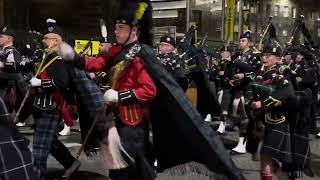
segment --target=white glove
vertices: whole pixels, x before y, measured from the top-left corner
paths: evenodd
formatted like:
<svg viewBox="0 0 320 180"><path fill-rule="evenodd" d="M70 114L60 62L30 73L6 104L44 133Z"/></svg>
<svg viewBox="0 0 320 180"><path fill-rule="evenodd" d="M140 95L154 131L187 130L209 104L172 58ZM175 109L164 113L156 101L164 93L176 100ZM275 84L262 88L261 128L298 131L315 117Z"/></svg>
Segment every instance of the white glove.
<svg viewBox="0 0 320 180"><path fill-rule="evenodd" d="M62 59L67 60L73 60L74 58L75 53L73 49L68 43L64 42L63 41L60 45L59 54L62 58Z"/></svg>
<svg viewBox="0 0 320 180"><path fill-rule="evenodd" d="M119 102L118 101L118 91L112 90L114 89L110 89L106 91L104 95L104 99L106 104L115 103Z"/></svg>
<svg viewBox="0 0 320 180"><path fill-rule="evenodd" d="M304 80L300 77L296 77L296 79L297 83L303 82L301 81Z"/></svg>
<svg viewBox="0 0 320 180"><path fill-rule="evenodd" d="M41 79L40 79L33 77L29 82L32 87L37 87L41 86Z"/></svg>
<svg viewBox="0 0 320 180"><path fill-rule="evenodd" d="M3 68L4 66L4 62L0 61L0 68Z"/></svg>

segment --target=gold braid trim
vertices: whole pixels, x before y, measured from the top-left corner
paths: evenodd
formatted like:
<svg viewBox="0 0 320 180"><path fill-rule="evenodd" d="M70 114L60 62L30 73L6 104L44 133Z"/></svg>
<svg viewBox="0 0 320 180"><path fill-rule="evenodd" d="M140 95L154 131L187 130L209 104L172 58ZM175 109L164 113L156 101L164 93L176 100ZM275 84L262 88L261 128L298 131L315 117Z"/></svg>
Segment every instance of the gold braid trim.
<svg viewBox="0 0 320 180"><path fill-rule="evenodd" d="M273 118L271 117L271 113L269 112L270 113L266 113L265 116L265 122L268 124L277 125L284 122L286 119L284 115L281 115L280 118L275 118L277 117Z"/></svg>
<svg viewBox="0 0 320 180"><path fill-rule="evenodd" d="M111 88L114 89L116 84L118 81L124 69L124 60L121 61L111 68L112 73L110 74L112 74L111 77Z"/></svg>
<svg viewBox="0 0 320 180"><path fill-rule="evenodd" d="M272 105L276 106L275 107L283 105L282 104L282 102L281 101L270 96L269 95L268 99L264 100L264 104L265 102L267 107L268 105L268 107Z"/></svg>

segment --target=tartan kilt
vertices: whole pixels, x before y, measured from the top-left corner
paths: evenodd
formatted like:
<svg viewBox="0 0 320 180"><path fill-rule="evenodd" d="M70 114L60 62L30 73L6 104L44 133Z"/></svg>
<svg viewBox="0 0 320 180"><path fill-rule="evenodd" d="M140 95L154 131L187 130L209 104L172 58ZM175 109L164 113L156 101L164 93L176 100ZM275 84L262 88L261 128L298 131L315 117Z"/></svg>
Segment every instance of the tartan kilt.
<svg viewBox="0 0 320 180"><path fill-rule="evenodd" d="M28 139L22 137L18 139L15 139L11 136L7 138L7 141L1 138L0 153L0 157L1 161L0 166L0 179L5 180L14 180L18 179L25 180L32 180L33 178L33 171L32 156L30 151L28 148L29 140L26 140Z"/></svg>
<svg viewBox="0 0 320 180"><path fill-rule="evenodd" d="M0 180L15 180L19 179L24 180L33 180L33 170L32 155L28 147L29 140L19 133L8 112L5 104L2 98L0 98Z"/></svg>
<svg viewBox="0 0 320 180"><path fill-rule="evenodd" d="M270 156L274 159L280 162L284 163L288 163L288 164L292 162L291 148L290 139L290 134L289 125L287 121L284 121L286 122L277 125L273 125L267 124L265 129L265 133L263 143L263 145L261 149L261 154L266 154Z"/></svg>
<svg viewBox="0 0 320 180"><path fill-rule="evenodd" d="M294 135L294 143L295 161L295 166L300 169L303 169L310 164L310 147L308 133L304 133L297 131L296 131Z"/></svg>

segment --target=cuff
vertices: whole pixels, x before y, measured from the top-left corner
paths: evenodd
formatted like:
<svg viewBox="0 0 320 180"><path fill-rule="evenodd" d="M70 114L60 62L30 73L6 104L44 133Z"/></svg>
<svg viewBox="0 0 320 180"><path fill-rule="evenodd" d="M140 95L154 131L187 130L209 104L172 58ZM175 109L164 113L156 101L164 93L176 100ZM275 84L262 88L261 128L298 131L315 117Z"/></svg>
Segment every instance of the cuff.
<svg viewBox="0 0 320 180"><path fill-rule="evenodd" d="M9 70L14 71L15 69L15 63L13 62L6 62L5 61L4 66L5 71L11 71Z"/></svg>
<svg viewBox="0 0 320 180"><path fill-rule="evenodd" d="M135 104L139 103L139 101L134 92L133 89L128 90L119 92L118 96L119 100L119 104L122 105L128 105Z"/></svg>
<svg viewBox="0 0 320 180"><path fill-rule="evenodd" d="M55 86L55 85L52 79L42 79L41 82L41 87L45 89L52 88Z"/></svg>

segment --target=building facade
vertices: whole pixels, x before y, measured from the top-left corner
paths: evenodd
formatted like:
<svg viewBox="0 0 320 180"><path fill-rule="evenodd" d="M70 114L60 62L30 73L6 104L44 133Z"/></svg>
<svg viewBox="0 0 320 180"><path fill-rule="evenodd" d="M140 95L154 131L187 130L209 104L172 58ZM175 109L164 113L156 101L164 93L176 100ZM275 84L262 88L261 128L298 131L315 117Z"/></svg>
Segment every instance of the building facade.
<svg viewBox="0 0 320 180"><path fill-rule="evenodd" d="M320 34L320 11L318 7L318 1L314 0L308 0L304 1L300 0L235 0L234 31L234 42L237 42L240 34L246 30L250 30L254 35L254 39L257 39L262 30L268 22L269 17L273 17L272 22L276 28L279 41L283 44L288 41L293 29L294 23L300 15L304 15L305 19L304 22L314 38L319 40ZM198 26L198 30L200 37L209 32L209 40L214 41L219 41L223 40L224 34L224 30L227 13L226 9L228 0L191 0L191 21L195 21Z"/></svg>
<svg viewBox="0 0 320 180"><path fill-rule="evenodd" d="M0 26L4 24L4 0L0 0Z"/></svg>
<svg viewBox="0 0 320 180"><path fill-rule="evenodd" d="M181 37L185 33L187 28L188 14L187 10L189 5L188 6L189 1L187 0L151 0L153 8L153 20L154 18L153 30L155 43L158 43L161 36L165 35L169 35L173 37Z"/></svg>
<svg viewBox="0 0 320 180"><path fill-rule="evenodd" d="M86 39L98 38L100 32L99 25L99 18L105 19L107 24L111 24L112 5L117 0L92 0L88 1L82 0L13 0L0 0L0 25L9 25L17 29L42 31L45 27L45 19L50 18L55 18L65 31L69 32L69 37L72 39L79 37ZM240 34L247 29L253 31L256 40L263 27L267 24L269 16L273 16L272 22L276 27L279 40L283 43L287 42L292 31L295 20L302 14L305 16L305 22L312 35L315 39L319 39L320 35L320 9L318 0L235 0L234 27L233 39L236 43ZM225 34L225 24L227 13L226 9L228 0L151 0L154 10L153 14L154 22L154 30L156 42L162 34L169 34L175 37L183 36L189 26L194 25L197 27L198 37L202 38L205 34L209 34L207 41L213 43L222 42ZM113 31L112 26L108 27L109 32Z"/></svg>

